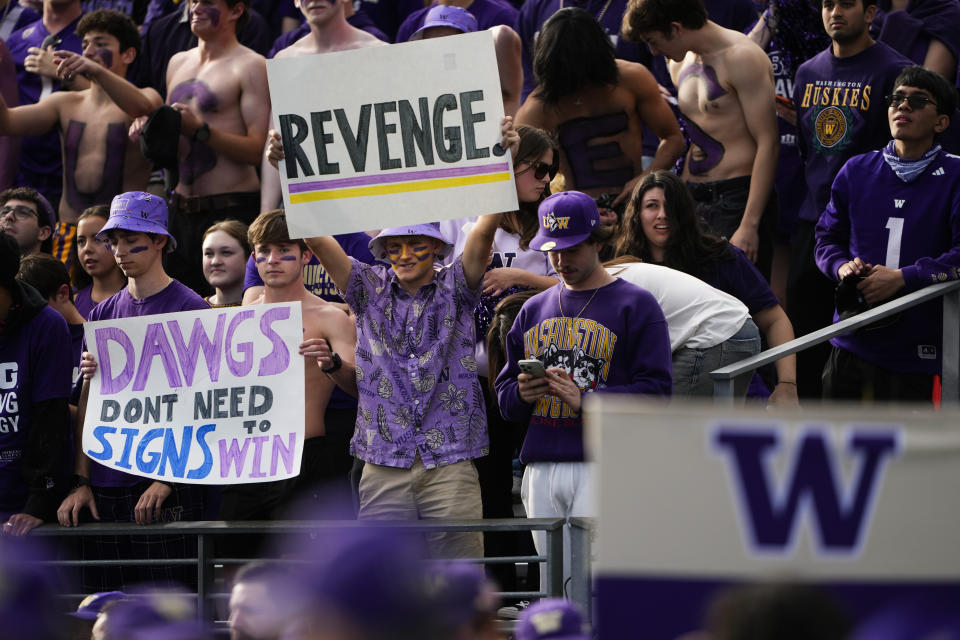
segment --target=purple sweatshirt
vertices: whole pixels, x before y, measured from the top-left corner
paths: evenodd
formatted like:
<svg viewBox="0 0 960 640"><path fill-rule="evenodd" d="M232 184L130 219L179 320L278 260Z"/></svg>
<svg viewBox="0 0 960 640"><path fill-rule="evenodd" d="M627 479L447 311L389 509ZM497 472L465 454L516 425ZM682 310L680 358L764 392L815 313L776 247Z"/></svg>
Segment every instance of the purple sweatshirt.
<svg viewBox="0 0 960 640"><path fill-rule="evenodd" d="M583 392L643 394L653 396L670 396L672 388L671 350L666 320L653 294L635 285L619 279L599 290L571 291L561 283L534 296L523 305L508 335L506 348L507 364L497 377L496 388L501 414L509 421L530 423L521 453L523 463L580 461L584 459L581 415L554 396L544 396L534 404L525 403L518 395L518 359L540 359L545 366L566 369ZM558 298L561 294L565 312L572 313L584 307L579 317L572 318L561 313Z"/></svg>
<svg viewBox="0 0 960 640"><path fill-rule="evenodd" d="M830 201L816 226L816 263L823 273L836 281L839 266L857 256L865 262L902 270L905 283L902 293L908 293L928 285L960 278L960 158L941 152L914 182L904 183L884 161L881 151L855 156L844 165L833 184ZM895 321L834 338L830 343L889 370L911 373L939 373L942 318L942 302L937 300L903 311Z"/></svg>
<svg viewBox="0 0 960 640"><path fill-rule="evenodd" d="M797 110L798 144L803 159L807 191L799 216L802 220L817 221L830 197L830 187L837 173L846 161L855 155L882 148L890 138L885 97L891 93L893 82L902 69L914 63L882 43L875 43L859 54L844 58L836 58L830 47L799 67L795 78L793 102Z"/></svg>

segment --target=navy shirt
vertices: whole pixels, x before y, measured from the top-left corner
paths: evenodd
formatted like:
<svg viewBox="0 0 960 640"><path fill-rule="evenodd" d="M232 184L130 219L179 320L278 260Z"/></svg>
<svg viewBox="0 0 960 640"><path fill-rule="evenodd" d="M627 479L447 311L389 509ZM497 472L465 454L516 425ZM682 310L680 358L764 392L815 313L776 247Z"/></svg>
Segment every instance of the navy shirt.
<svg viewBox="0 0 960 640"><path fill-rule="evenodd" d="M368 15L379 29L388 36L388 42L393 42L396 37L399 28L408 15L424 6L423 0L361 0L356 13Z"/></svg>

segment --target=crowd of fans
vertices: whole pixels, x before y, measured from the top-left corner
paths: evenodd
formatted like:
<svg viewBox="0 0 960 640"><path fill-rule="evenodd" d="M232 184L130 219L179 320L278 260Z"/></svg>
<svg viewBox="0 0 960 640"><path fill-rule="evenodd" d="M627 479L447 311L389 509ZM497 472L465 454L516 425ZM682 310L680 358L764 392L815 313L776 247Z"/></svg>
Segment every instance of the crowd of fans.
<svg viewBox="0 0 960 640"><path fill-rule="evenodd" d="M4 536L22 536L43 523L263 520L287 517L293 505L333 496L361 519L513 518L515 475L524 512L531 517L593 516L593 469L583 452L581 404L586 393L631 393L660 398L713 395L709 372L921 287L960 277L960 131L957 119L960 2L954 0L466 0L59 0L7 0L0 12L0 517ZM272 130L265 58L315 55L480 30L492 31L505 114L500 144L511 151L519 210L482 216L436 222L291 240L280 192L281 134ZM299 479L210 489L143 479L91 461L78 447L95 357L83 349L83 322L188 310L294 301L302 303L306 443ZM937 404L942 352L939 302L931 302L777 363L736 383L738 398L785 409L821 399ZM484 576L450 566L449 575L412 577L390 606L407 611L464 611L449 619L429 614L417 637L486 637L489 608L475 609ZM272 632L237 631L236 637L276 638L292 619L304 624L297 637L314 637L302 602L275 585L317 580L315 573L256 564L237 575L231 625L270 600ZM428 535L427 554L446 559L518 554L546 543L538 536L449 532ZM88 537L80 550L85 558L189 557L191 540ZM104 594L143 582L191 581L177 566L84 570L82 590ZM335 553L322 566L344 582L311 583L300 592L329 595L328 619L359 625L350 571L337 572ZM142 602L120 595L96 619L137 619ZM462 602L440 603L458 590L428 589L436 580L467 583ZM490 571L507 591L519 585L513 566ZM348 631L342 637L408 637L385 631ZM256 537L243 547L265 552L271 541ZM251 599L248 582L272 593Z"/></svg>

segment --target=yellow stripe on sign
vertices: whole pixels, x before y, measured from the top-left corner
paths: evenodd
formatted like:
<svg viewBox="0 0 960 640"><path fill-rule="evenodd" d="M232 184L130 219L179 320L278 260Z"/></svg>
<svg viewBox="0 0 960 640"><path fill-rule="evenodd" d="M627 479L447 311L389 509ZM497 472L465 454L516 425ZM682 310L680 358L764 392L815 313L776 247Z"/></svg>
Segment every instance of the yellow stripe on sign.
<svg viewBox="0 0 960 640"><path fill-rule="evenodd" d="M290 195L290 204L297 204L317 201L403 193L492 183L509 180L511 174L507 172L486 175L438 179L404 183L388 184L303 193Z"/></svg>

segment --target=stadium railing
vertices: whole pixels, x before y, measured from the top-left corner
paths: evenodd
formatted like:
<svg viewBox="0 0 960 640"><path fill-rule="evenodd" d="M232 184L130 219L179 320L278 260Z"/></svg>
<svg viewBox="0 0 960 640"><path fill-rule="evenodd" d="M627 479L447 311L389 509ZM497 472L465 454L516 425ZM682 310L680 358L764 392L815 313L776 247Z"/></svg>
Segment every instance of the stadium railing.
<svg viewBox="0 0 960 640"><path fill-rule="evenodd" d="M511 519L403 521L337 520L321 521L204 521L164 523L142 526L129 523L91 523L69 528L53 524L42 525L31 532L31 536L72 539L94 536L151 536L164 535L195 536L197 540L197 556L190 558L104 560L69 559L61 558L40 561L44 565L81 568L86 567L167 565L196 565L198 614L202 620L213 620L215 611L214 601L227 597L222 590L218 592L214 580L214 566L241 565L255 558L233 558L216 556L214 539L221 536L259 534L278 536L296 534L303 535L374 528L419 533L444 532L496 532L541 531L546 532L547 552L543 555L490 557L463 559L480 564L547 563L547 585L541 585L540 591L500 592L503 598L526 599L563 596L563 527L566 522L564 518L516 518ZM66 593L62 597L78 602L88 594Z"/></svg>
<svg viewBox="0 0 960 640"><path fill-rule="evenodd" d="M928 301L943 297L943 328L941 388L941 401L943 405L960 403L960 281L951 281L932 285L882 304L874 308L743 360L710 372L714 382L714 401L719 404L733 405L733 387L735 378L784 357L804 350L842 334L850 332Z"/></svg>

